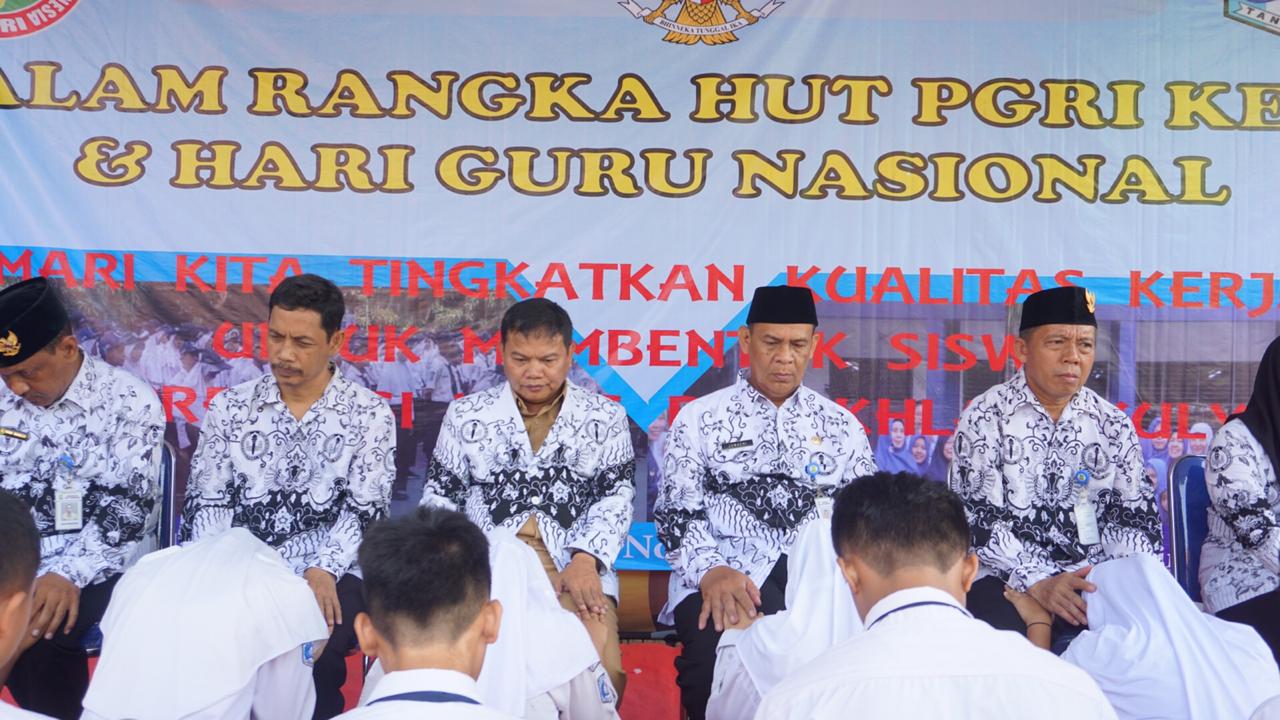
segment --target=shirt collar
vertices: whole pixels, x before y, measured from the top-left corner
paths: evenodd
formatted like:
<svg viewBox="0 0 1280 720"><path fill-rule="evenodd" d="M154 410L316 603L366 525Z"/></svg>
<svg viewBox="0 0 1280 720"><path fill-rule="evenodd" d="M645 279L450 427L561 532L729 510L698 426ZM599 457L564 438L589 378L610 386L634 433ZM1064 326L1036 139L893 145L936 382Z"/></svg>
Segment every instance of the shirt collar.
<svg viewBox="0 0 1280 720"><path fill-rule="evenodd" d="M56 407L66 402L71 403L83 411L89 410L92 406L91 391L98 383L98 379L101 370L96 359L87 354L82 352L82 362L76 376L63 395L52 407Z"/></svg>
<svg viewBox="0 0 1280 720"><path fill-rule="evenodd" d="M1030 406L1047 415L1047 412L1028 384L1024 369L1019 368L1015 375L1008 380L1005 385L1009 392L1006 398L1006 409L1009 414L1024 406ZM1071 399L1064 410L1064 416L1068 414L1066 410L1086 413L1098 420L1102 420L1102 414L1095 393L1087 387L1082 387Z"/></svg>
<svg viewBox="0 0 1280 720"><path fill-rule="evenodd" d="M347 381L332 362L329 367L331 377L325 389L320 397L308 410L308 415L311 411L327 409L335 397L339 395L343 390ZM262 400L258 409L271 405L287 410L287 405L281 395L278 383L273 373L267 372L263 379L264 384Z"/></svg>
<svg viewBox="0 0 1280 720"><path fill-rule="evenodd" d="M883 598L873 606L864 619L864 627L869 628L878 620L897 610L916 603L943 604L953 607L971 618L972 616L952 595L936 587L920 586L897 591Z"/></svg>
<svg viewBox="0 0 1280 720"><path fill-rule="evenodd" d="M369 702L382 698L404 693L428 690L458 694L480 702L479 690L476 681L466 674L453 670L428 668L397 671L389 673L380 679L369 697Z"/></svg>
<svg viewBox="0 0 1280 720"><path fill-rule="evenodd" d="M535 418L546 414L559 407L566 396L568 392L569 383L566 378L559 392L551 401L547 403L536 413L529 414L525 401L512 389L511 393L517 406L517 410L523 418Z"/></svg>

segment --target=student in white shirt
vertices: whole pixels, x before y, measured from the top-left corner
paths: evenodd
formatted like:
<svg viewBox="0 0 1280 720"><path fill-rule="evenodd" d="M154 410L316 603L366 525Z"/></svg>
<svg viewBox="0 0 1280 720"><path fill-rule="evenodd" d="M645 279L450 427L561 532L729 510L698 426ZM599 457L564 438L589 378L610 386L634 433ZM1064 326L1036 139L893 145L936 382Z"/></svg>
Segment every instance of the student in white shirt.
<svg viewBox="0 0 1280 720"><path fill-rule="evenodd" d="M0 545L4 550L0 555L0 683L4 682L11 663L35 638L27 631L32 609L32 596L37 569L40 564L40 539L30 512L24 503L10 493L0 490ZM0 720L34 720L47 717L26 711L0 701Z"/></svg>
<svg viewBox="0 0 1280 720"><path fill-rule="evenodd" d="M1020 634L997 630L968 614L963 601L978 571L978 560L969 550L969 528L961 498L939 484L907 473L879 473L856 480L835 497L832 535L841 568L866 628L795 672L766 695L755 717L759 720L846 718L854 712L859 719L902 718L1084 720L1092 718L1113 719L1116 715L1094 681L1080 669L1032 645Z"/></svg>
<svg viewBox="0 0 1280 720"><path fill-rule="evenodd" d="M1246 625L1224 621L1199 610L1160 561L1144 554L1100 563L1087 576L1099 589L1087 594L1089 627L1073 640L1061 657L1085 670L1095 679L1122 720L1157 717L1167 720L1193 720L1199 718L1245 718L1265 700L1280 693L1280 673L1258 632ZM1010 590L1011 600L1028 625L1049 615L1031 596ZM1048 647L1047 632L1039 639L1040 647Z"/></svg>
<svg viewBox="0 0 1280 720"><path fill-rule="evenodd" d="M366 531L359 553L368 610L356 616L355 629L362 651L380 661L388 673L377 684L367 705L340 716L360 720L430 717L439 720L484 720L514 717L481 705L477 682L489 645L497 641L503 606L491 597L491 573L488 542L482 531L459 512L421 507L412 515L376 523Z"/></svg>
<svg viewBox="0 0 1280 720"><path fill-rule="evenodd" d="M836 559L832 544L830 519L819 517L804 524L790 552L790 580L786 589L786 609L773 615L759 617L744 630L726 629L719 643L707 716L709 720L737 720L751 717L759 706L762 696L793 671L805 665L833 645L862 631L861 621Z"/></svg>
<svg viewBox="0 0 1280 720"><path fill-rule="evenodd" d="M499 528L489 532L492 583L491 596L503 606L503 618L498 640L486 652L484 664L477 681L479 700L489 707L530 720L617 720L617 697L601 660L607 640L603 623L586 624L560 604L536 552L510 532ZM360 705L367 704L385 673L379 661L375 661L366 675Z"/></svg>
<svg viewBox="0 0 1280 720"><path fill-rule="evenodd" d="M328 636L328 627L306 581L295 575L277 552L243 528L234 528L216 536L144 556L120 581L101 624L104 635L102 652L84 702L84 720L245 720L250 717L277 720L306 720L312 716L316 698L311 669Z"/></svg>

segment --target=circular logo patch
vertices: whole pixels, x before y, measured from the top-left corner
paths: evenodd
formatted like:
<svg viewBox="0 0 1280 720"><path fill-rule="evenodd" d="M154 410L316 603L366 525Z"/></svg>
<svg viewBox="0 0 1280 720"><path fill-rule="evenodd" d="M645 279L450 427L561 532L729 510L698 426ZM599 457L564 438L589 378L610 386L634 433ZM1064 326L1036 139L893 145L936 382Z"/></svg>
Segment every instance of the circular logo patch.
<svg viewBox="0 0 1280 720"><path fill-rule="evenodd" d="M483 441L487 435L487 427L482 421L473 419L464 423L461 432L462 437L466 442L475 443Z"/></svg>
<svg viewBox="0 0 1280 720"><path fill-rule="evenodd" d="M75 8L80 0L0 0L0 40L26 36L44 30L59 21Z"/></svg>
<svg viewBox="0 0 1280 720"><path fill-rule="evenodd" d="M268 448L268 443L266 437L263 432L256 430L252 430L243 437L240 444L241 450L246 457L252 460L259 460L264 456Z"/></svg>
<svg viewBox="0 0 1280 720"><path fill-rule="evenodd" d="M1225 447L1218 446L1212 449L1209 454L1208 459L1208 465L1211 471L1215 473L1220 473L1226 470L1231 463L1231 458L1230 454Z"/></svg>

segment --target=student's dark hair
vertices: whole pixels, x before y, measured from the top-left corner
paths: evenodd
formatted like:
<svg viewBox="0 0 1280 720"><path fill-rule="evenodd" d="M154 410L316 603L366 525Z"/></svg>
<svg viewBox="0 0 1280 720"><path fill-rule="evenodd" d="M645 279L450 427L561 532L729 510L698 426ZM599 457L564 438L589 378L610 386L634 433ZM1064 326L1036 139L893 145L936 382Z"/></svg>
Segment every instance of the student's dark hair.
<svg viewBox="0 0 1280 720"><path fill-rule="evenodd" d="M277 307L287 311L310 310L320 314L321 323L327 337L331 337L340 328L345 311L345 302L341 291L333 282L320 276L310 273L287 277L272 292L269 299L269 311Z"/></svg>
<svg viewBox="0 0 1280 720"><path fill-rule="evenodd" d="M504 343L511 334L559 336L567 347L571 346L573 339L573 328L571 318L565 310L553 301L543 298L531 298L512 305L503 315L500 330Z"/></svg>
<svg viewBox="0 0 1280 720"><path fill-rule="evenodd" d="M0 592L7 596L15 592L29 591L36 576L40 560L40 539L30 509L25 503L9 492L0 489L0 568Z"/></svg>
<svg viewBox="0 0 1280 720"><path fill-rule="evenodd" d="M490 595L491 575L488 541L482 531L461 512L423 507L407 516L379 521L367 530L358 554L363 577L363 592L367 610L376 629L395 646L411 645L415 642L453 642L469 627Z"/></svg>
<svg viewBox="0 0 1280 720"><path fill-rule="evenodd" d="M881 574L888 575L903 567L930 565L941 571L948 570L967 553L970 547L970 531L962 499L943 484L925 479L911 473L878 472L853 481L836 495L832 518L832 537L836 553L841 556L853 554Z"/></svg>

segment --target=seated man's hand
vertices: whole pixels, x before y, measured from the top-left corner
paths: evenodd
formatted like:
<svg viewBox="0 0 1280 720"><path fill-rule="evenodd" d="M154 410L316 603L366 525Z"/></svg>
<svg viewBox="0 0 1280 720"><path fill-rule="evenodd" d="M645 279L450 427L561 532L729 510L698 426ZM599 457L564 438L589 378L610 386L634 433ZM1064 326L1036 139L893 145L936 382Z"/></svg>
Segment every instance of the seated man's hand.
<svg viewBox="0 0 1280 720"><path fill-rule="evenodd" d="M1034 623L1052 623L1052 615L1032 597L1026 593L1020 592L1006 585L1004 592L1004 598L1012 604L1025 624L1030 625Z"/></svg>
<svg viewBox="0 0 1280 720"><path fill-rule="evenodd" d="M52 572L37 577L34 587L31 618L28 626L29 634L34 640L41 637L50 641L60 628L64 634L69 634L78 617L80 594L80 588L63 576Z"/></svg>
<svg viewBox="0 0 1280 720"><path fill-rule="evenodd" d="M706 629L708 617L712 620L715 630L721 632L727 627L738 625L742 621L756 616L758 608L762 602L759 590L746 574L725 566L719 566L710 570L704 575L700 585L703 603L699 619L699 629Z"/></svg>
<svg viewBox="0 0 1280 720"><path fill-rule="evenodd" d="M307 569L303 575L315 595L320 609L331 633L335 625L342 623L342 612L336 589L336 578L327 571L315 567Z"/></svg>
<svg viewBox="0 0 1280 720"><path fill-rule="evenodd" d="M598 656L603 660L605 653L605 647L609 638L609 628L599 617L589 612L579 612L577 614L579 619L583 624L587 631L592 644L596 651Z"/></svg>
<svg viewBox="0 0 1280 720"><path fill-rule="evenodd" d="M597 569L597 559L587 552L576 552L570 562L560 574L558 592L569 594L572 599L579 614L590 614L598 618L603 618L607 610L606 599L603 593L601 579Z"/></svg>
<svg viewBox="0 0 1280 720"><path fill-rule="evenodd" d="M1065 572L1037 582L1028 589L1028 594L1047 610L1074 626L1088 625L1086 602L1078 592L1096 592L1096 585L1084 579L1091 569L1090 565L1071 572Z"/></svg>

